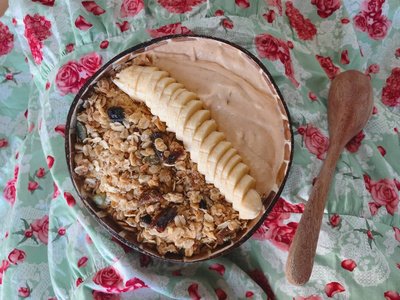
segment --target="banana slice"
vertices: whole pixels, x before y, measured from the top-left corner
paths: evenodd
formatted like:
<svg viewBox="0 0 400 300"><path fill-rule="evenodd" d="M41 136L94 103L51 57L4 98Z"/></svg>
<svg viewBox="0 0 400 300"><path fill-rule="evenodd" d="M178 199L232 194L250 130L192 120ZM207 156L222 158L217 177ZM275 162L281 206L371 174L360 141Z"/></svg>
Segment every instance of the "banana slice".
<svg viewBox="0 0 400 300"><path fill-rule="evenodd" d="M198 170L205 175L207 181L213 183L224 194L227 201L232 202L233 208L239 211L240 219L254 219L260 212L262 208L261 197L254 188L256 184L255 179L248 174L249 170L248 166L242 162L242 158L227 140L225 142L225 136L222 132L218 132L215 120L211 119L211 114L207 109L203 109L203 104L194 93L187 91L182 84L178 83L165 72L155 67L145 67L132 65L119 72L114 80L116 85L134 99L145 102L153 114L158 116L161 120L166 122L168 129L175 132L178 139L182 139L186 149L190 151L191 159L198 164Z"/></svg>
<svg viewBox="0 0 400 300"><path fill-rule="evenodd" d="M214 185L218 188L220 188L221 187L220 182L221 176L222 178L222 173L225 167L230 160L232 158L237 154L237 150L233 148L231 148L224 154L218 162L216 168L214 179Z"/></svg>
<svg viewBox="0 0 400 300"><path fill-rule="evenodd" d="M245 195L242 199L241 203L237 205L233 205L233 208L239 211L240 215L240 218L245 219L253 219L258 216L261 210L263 204L262 203L261 198L259 194L256 190L252 189L250 189Z"/></svg>
<svg viewBox="0 0 400 300"><path fill-rule="evenodd" d="M202 174L206 174L206 179L208 182L212 182L209 177L210 177L209 173L205 171L207 171L207 162L210 155L215 146L221 142L225 139L225 134L222 133L222 132L214 131L210 133L201 145L200 148L198 163L198 169Z"/></svg>
<svg viewBox="0 0 400 300"><path fill-rule="evenodd" d="M187 122L191 117L194 113L202 109L203 107L202 101L198 100L191 100L191 101L187 103L183 109L181 111L177 119L177 125L174 131L175 131L176 135L179 140L182 140L184 130Z"/></svg>
<svg viewBox="0 0 400 300"><path fill-rule="evenodd" d="M206 110L199 110L193 114L187 122L185 126L185 129L183 133L182 140L186 146L188 151L190 151L190 146L192 142L192 139L194 135L197 128L205 121L210 119L211 115L210 111Z"/></svg>
<svg viewBox="0 0 400 300"><path fill-rule="evenodd" d="M228 200L227 195L228 190L225 190L227 181L229 175L236 165L238 165L242 160L242 159L239 154L237 154L229 160L224 169L222 173L220 178L216 178L215 181L219 181L220 183L220 189L224 191L225 196Z"/></svg>
<svg viewBox="0 0 400 300"><path fill-rule="evenodd" d="M239 181L234 189L232 199L232 203L234 206L239 204L240 205L244 194L245 196L249 190L254 188L256 184L256 180L251 176L247 174L245 174Z"/></svg>
<svg viewBox="0 0 400 300"><path fill-rule="evenodd" d="M227 151L232 148L232 144L231 143L226 141L221 141L223 142L218 143L210 153L209 157L208 157L206 174L208 175L208 179L210 182L214 182L217 165L220 160Z"/></svg>
<svg viewBox="0 0 400 300"><path fill-rule="evenodd" d="M217 127L215 120L211 119L207 120L200 125L195 132L192 141L190 148L191 157L193 161L198 162L199 153L200 151L200 147L202 143L205 139L211 132L216 131Z"/></svg>
<svg viewBox="0 0 400 300"><path fill-rule="evenodd" d="M237 185L244 175L246 175L249 171L249 170L248 166L243 163L238 163L232 170L228 176L225 182L225 188L226 192L225 197L229 199L233 202L234 189L235 189Z"/></svg>

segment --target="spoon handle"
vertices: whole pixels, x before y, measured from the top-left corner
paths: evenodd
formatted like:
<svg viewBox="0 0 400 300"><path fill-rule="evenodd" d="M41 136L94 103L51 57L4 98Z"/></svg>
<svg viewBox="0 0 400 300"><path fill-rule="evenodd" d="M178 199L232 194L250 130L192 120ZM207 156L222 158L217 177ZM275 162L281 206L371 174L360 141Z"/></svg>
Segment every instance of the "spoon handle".
<svg viewBox="0 0 400 300"><path fill-rule="evenodd" d="M318 239L324 210L328 193L335 169L341 150L334 146L335 149L329 149L326 160L324 162L310 196L291 244L286 267L286 276L289 282L294 285L304 285L310 278L313 266Z"/></svg>

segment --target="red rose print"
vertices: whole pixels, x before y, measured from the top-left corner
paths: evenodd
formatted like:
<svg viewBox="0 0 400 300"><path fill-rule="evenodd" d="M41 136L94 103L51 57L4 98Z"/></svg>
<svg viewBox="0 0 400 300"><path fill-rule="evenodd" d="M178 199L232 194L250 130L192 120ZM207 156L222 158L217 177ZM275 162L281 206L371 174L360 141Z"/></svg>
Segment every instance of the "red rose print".
<svg viewBox="0 0 400 300"><path fill-rule="evenodd" d="M60 134L65 138L65 124L59 124L61 125L56 126L54 130L56 130L54 131Z"/></svg>
<svg viewBox="0 0 400 300"><path fill-rule="evenodd" d="M76 282L76 286L78 287L82 282L83 284L83 282L82 278L78 278Z"/></svg>
<svg viewBox="0 0 400 300"><path fill-rule="evenodd" d="M353 19L355 27L359 32L366 32L367 30L367 21L366 17L362 14L357 14Z"/></svg>
<svg viewBox="0 0 400 300"><path fill-rule="evenodd" d="M44 168L39 168L36 173L36 175L38 178L42 178L45 174L45 172Z"/></svg>
<svg viewBox="0 0 400 300"><path fill-rule="evenodd" d="M151 260L151 259L148 255L142 254L140 256L140 264L142 267L146 267L150 264Z"/></svg>
<svg viewBox="0 0 400 300"><path fill-rule="evenodd" d="M342 268L343 268L351 272L352 272L357 265L352 259L348 259L343 261L342 262L341 264Z"/></svg>
<svg viewBox="0 0 400 300"><path fill-rule="evenodd" d="M225 18L222 22L222 26L228 29L232 29L234 26L234 25L230 20L226 19Z"/></svg>
<svg viewBox="0 0 400 300"><path fill-rule="evenodd" d="M391 74L386 80L386 85L383 89L382 92L382 97L381 102L387 106L392 107L398 107L400 103L400 67L397 67L392 70Z"/></svg>
<svg viewBox="0 0 400 300"><path fill-rule="evenodd" d="M343 286L340 283L336 282L332 282L328 284L327 284L325 288L325 292L327 296L331 298L332 297L337 293L344 292L345 290Z"/></svg>
<svg viewBox="0 0 400 300"><path fill-rule="evenodd" d="M400 270L400 263L396 263L397 268L399 268Z"/></svg>
<svg viewBox="0 0 400 300"><path fill-rule="evenodd" d="M95 52L94 52L83 55L80 59L78 63L79 63L82 69L85 73L82 77L85 81L91 76L101 67L102 63L102 59L101 55Z"/></svg>
<svg viewBox="0 0 400 300"><path fill-rule="evenodd" d="M10 53L14 46L14 35L10 33L8 26L7 26L3 23L0 20L0 56Z"/></svg>
<svg viewBox="0 0 400 300"><path fill-rule="evenodd" d="M380 205L378 205L374 202L369 202L369 207L371 214L371 215L375 215L377 214L380 207Z"/></svg>
<svg viewBox="0 0 400 300"><path fill-rule="evenodd" d="M373 107L372 115L374 115L378 113L378 110L376 106Z"/></svg>
<svg viewBox="0 0 400 300"><path fill-rule="evenodd" d="M20 289L18 291L19 296L24 297L22 298L27 298L30 294L30 290L28 288L24 287L20 287Z"/></svg>
<svg viewBox="0 0 400 300"><path fill-rule="evenodd" d="M334 65L330 57L325 57L327 58L317 55L316 56L316 57L321 66L330 80L333 80L335 76L339 74L340 73L340 69Z"/></svg>
<svg viewBox="0 0 400 300"><path fill-rule="evenodd" d="M13 74L9 73L6 74L6 79L9 80L15 79L14 78Z"/></svg>
<svg viewBox="0 0 400 300"><path fill-rule="evenodd" d="M63 96L69 93L76 94L83 85L85 81L80 75L83 71L81 66L74 60L70 60L65 64L58 70L55 81L60 94Z"/></svg>
<svg viewBox="0 0 400 300"><path fill-rule="evenodd" d="M317 101L318 100L316 96L313 92L309 92L309 98L313 101Z"/></svg>
<svg viewBox="0 0 400 300"><path fill-rule="evenodd" d="M93 282L96 284L101 286L107 290L108 292L119 291L119 289L123 283L123 279L117 269L116 269L112 266L99 270L93 277Z"/></svg>
<svg viewBox="0 0 400 300"><path fill-rule="evenodd" d="M253 299L254 293L250 291L246 291L245 297L248 298Z"/></svg>
<svg viewBox="0 0 400 300"><path fill-rule="evenodd" d="M319 296L310 295L310 296L305 298L305 297L299 296L294 300L321 300L323 299Z"/></svg>
<svg viewBox="0 0 400 300"><path fill-rule="evenodd" d="M227 298L227 294L221 289L216 289L214 290L217 296L218 300L226 300Z"/></svg>
<svg viewBox="0 0 400 300"><path fill-rule="evenodd" d="M43 46L42 40L43 41L52 35L50 30L51 26L51 22L46 19L45 16L40 16L37 12L34 16L26 15L23 20L25 27L24 35L27 40L31 50L34 60L36 64L41 64L43 58L43 54L42 50Z"/></svg>
<svg viewBox="0 0 400 300"><path fill-rule="evenodd" d="M275 299L275 296L272 290L268 280L263 271L258 269L259 270L253 270L248 272L248 275L260 286L270 299Z"/></svg>
<svg viewBox="0 0 400 300"><path fill-rule="evenodd" d="M72 43L71 43L67 45L66 46L65 48L68 53L69 53L73 52L74 48L74 44Z"/></svg>
<svg viewBox="0 0 400 300"><path fill-rule="evenodd" d="M367 26L368 31L367 32L370 39L377 40L381 40L386 36L390 26L392 22L388 20L386 16L381 15L379 18L375 19L375 20L372 24Z"/></svg>
<svg viewBox="0 0 400 300"><path fill-rule="evenodd" d="M312 185L313 186L314 186L317 180L317 178L313 178Z"/></svg>
<svg viewBox="0 0 400 300"><path fill-rule="evenodd" d="M275 224L270 225L269 229L266 233L265 236L269 241L270 239L271 243L279 249L283 251L289 251L290 246L297 228L298 224L299 223L291 222L287 224L282 226Z"/></svg>
<svg viewBox="0 0 400 300"><path fill-rule="evenodd" d="M130 26L129 22L128 21L124 21L123 23L116 22L116 25L120 28L121 32L125 32L125 31L129 30Z"/></svg>
<svg viewBox="0 0 400 300"><path fill-rule="evenodd" d="M315 36L317 32L316 28L314 24L312 24L310 19L305 19L298 9L293 6L293 2L291 1L287 1L286 4L286 10L285 12L289 19L290 25L294 28L298 35L300 40L313 40L313 36Z"/></svg>
<svg viewBox="0 0 400 300"><path fill-rule="evenodd" d="M281 0L267 0L267 5L270 6L275 7L278 11L280 16L282 16L283 11L282 10L282 5Z"/></svg>
<svg viewBox="0 0 400 300"><path fill-rule="evenodd" d="M100 15L105 13L106 11L102 8L94 1L83 1L82 4L87 11L93 13L95 15Z"/></svg>
<svg viewBox="0 0 400 300"><path fill-rule="evenodd" d="M254 41L259 58L267 58L270 60L275 60L279 59L283 64L285 68L285 73L291 81L296 87L300 85L295 78L294 75L289 48L284 40L278 39L267 33L263 34L260 34L256 36Z"/></svg>
<svg viewBox="0 0 400 300"><path fill-rule="evenodd" d="M193 7L198 5L206 1L207 0L158 0L158 3L165 9L169 12L172 13L182 14L187 12L192 11Z"/></svg>
<svg viewBox="0 0 400 300"><path fill-rule="evenodd" d="M201 299L201 298L198 292L198 284L191 284L188 289L188 291L189 295L192 300L197 300Z"/></svg>
<svg viewBox="0 0 400 300"><path fill-rule="evenodd" d="M292 42L290 41L288 41L287 44L290 49L294 49L292 48L294 47Z"/></svg>
<svg viewBox="0 0 400 300"><path fill-rule="evenodd" d="M89 30L93 25L86 20L83 16L79 15L76 19L75 22L75 26L79 29L85 31Z"/></svg>
<svg viewBox="0 0 400 300"><path fill-rule="evenodd" d="M30 224L33 231L34 236L40 240L43 244L47 245L48 243L48 234L49 228L48 230L49 224L49 217L47 214L40 219L36 219Z"/></svg>
<svg viewBox="0 0 400 300"><path fill-rule="evenodd" d="M347 18L343 18L341 21L342 24L346 24L350 23L350 20Z"/></svg>
<svg viewBox="0 0 400 300"><path fill-rule="evenodd" d="M306 131L306 127L305 126L301 126L298 128L298 132L300 135L304 135Z"/></svg>
<svg viewBox="0 0 400 300"><path fill-rule="evenodd" d="M52 199L54 199L60 195L60 191L59 191L58 187L54 181L53 184L53 191L54 189Z"/></svg>
<svg viewBox="0 0 400 300"><path fill-rule="evenodd" d="M100 43L100 48L103 49L107 49L109 45L109 41L105 40Z"/></svg>
<svg viewBox="0 0 400 300"><path fill-rule="evenodd" d="M319 129L315 127L311 124L307 124L306 129L305 127L304 139L305 145L309 151L311 153L317 156L317 158L322 160L324 155L327 151L329 144L329 140Z"/></svg>
<svg viewBox="0 0 400 300"><path fill-rule="evenodd" d="M211 270L215 271L221 275L221 276L224 275L225 271L225 267L222 265L217 263L212 265L208 268Z"/></svg>
<svg viewBox="0 0 400 300"><path fill-rule="evenodd" d="M382 146L378 146L377 148L383 157L384 156L386 155L386 151Z"/></svg>
<svg viewBox="0 0 400 300"><path fill-rule="evenodd" d="M138 278L134 277L136 278L129 279L125 284L125 286L126 288L122 290L123 292L136 290L137 289L144 288L148 288L148 287L143 281Z"/></svg>
<svg viewBox="0 0 400 300"><path fill-rule="evenodd" d="M65 228L61 226L62 227L59 227L57 231L58 235L62 236L65 235L66 231L66 229Z"/></svg>
<svg viewBox="0 0 400 300"><path fill-rule="evenodd" d="M0 266L0 273L4 272L8 269L9 265L9 262L7 260L3 260Z"/></svg>
<svg viewBox="0 0 400 300"><path fill-rule="evenodd" d="M15 265L19 264L17 263L22 263L25 259L26 258L26 254L24 251L16 249L15 249L9 253L8 258L9 262Z"/></svg>
<svg viewBox="0 0 400 300"><path fill-rule="evenodd" d="M377 74L379 72L380 68L380 66L376 64L371 64L373 65L370 65L369 69L370 73L375 74Z"/></svg>
<svg viewBox="0 0 400 300"><path fill-rule="evenodd" d="M263 16L267 21L268 23L272 23L275 19L276 18L276 14L274 10L269 10L271 11L267 14L263 14Z"/></svg>
<svg viewBox="0 0 400 300"><path fill-rule="evenodd" d="M8 146L8 141L2 138L0 140L0 148L3 148Z"/></svg>
<svg viewBox="0 0 400 300"><path fill-rule="evenodd" d="M302 203L293 205L285 200L284 198L280 197L276 203L272 211L277 212L284 212L301 213L304 211L305 205Z"/></svg>
<svg viewBox="0 0 400 300"><path fill-rule="evenodd" d="M120 294L113 294L101 292L102 291L93 290L92 292L93 300L119 300L120 298Z"/></svg>
<svg viewBox="0 0 400 300"><path fill-rule="evenodd" d="M90 236L88 235L90 234L86 234L85 238L88 245L89 244L93 244L93 242Z"/></svg>
<svg viewBox="0 0 400 300"><path fill-rule="evenodd" d="M340 8L342 0L311 0L311 4L315 5L317 8L317 14L322 18L326 18L333 14L334 12Z"/></svg>
<svg viewBox="0 0 400 300"><path fill-rule="evenodd" d="M51 169L54 163L54 158L51 156L47 156L46 160L47 162L47 166L48 164L49 169Z"/></svg>
<svg viewBox="0 0 400 300"><path fill-rule="evenodd" d="M29 113L28 109L27 109L24 114L24 117L27 118L28 118L28 111Z"/></svg>
<svg viewBox="0 0 400 300"><path fill-rule="evenodd" d="M182 276L181 271L179 270L175 270L172 272L172 276L176 277L177 276Z"/></svg>
<svg viewBox="0 0 400 300"><path fill-rule="evenodd" d="M349 51L346 50L342 51L341 56L341 61L340 59L341 64L345 64L345 65L350 63L348 56L348 52Z"/></svg>
<svg viewBox="0 0 400 300"><path fill-rule="evenodd" d="M361 142L364 138L365 136L361 130L360 132L347 143L345 147L350 153L354 153L358 151L361 144Z"/></svg>
<svg viewBox="0 0 400 300"><path fill-rule="evenodd" d="M7 181L6 184L3 194L4 199L12 205L15 203L16 193L16 181L18 181L14 178Z"/></svg>
<svg viewBox="0 0 400 300"><path fill-rule="evenodd" d="M250 5L249 0L235 0L236 5L237 5L242 8L245 9L249 7Z"/></svg>
<svg viewBox="0 0 400 300"><path fill-rule="evenodd" d="M388 213L392 215L398 211L399 196L398 191L400 187L395 180L387 178L388 179L381 179L376 181L371 179L368 175L365 174L363 175L364 179L366 188L370 193L377 206L385 206Z"/></svg>
<svg viewBox="0 0 400 300"><path fill-rule="evenodd" d="M31 0L34 2L38 2L43 5L48 6L50 7L54 5L55 0Z"/></svg>
<svg viewBox="0 0 400 300"><path fill-rule="evenodd" d="M400 300L400 296L397 292L393 291L388 291L384 293L384 296L386 300Z"/></svg>
<svg viewBox="0 0 400 300"><path fill-rule="evenodd" d="M79 259L77 264L78 268L83 267L85 267L88 260L88 257L84 256Z"/></svg>
<svg viewBox="0 0 400 300"><path fill-rule="evenodd" d="M35 125L33 124L31 125L30 125L28 129L28 133L31 133L35 127Z"/></svg>
<svg viewBox="0 0 400 300"><path fill-rule="evenodd" d="M393 229L395 232L395 236L396 240L400 243L400 229L399 229L395 227L393 227Z"/></svg>
<svg viewBox="0 0 400 300"><path fill-rule="evenodd" d="M217 16L215 17L219 16L223 16L224 14L222 10L217 10L216 12L215 10L214 16Z"/></svg>
<svg viewBox="0 0 400 300"><path fill-rule="evenodd" d="M64 195L64 197L68 205L68 206L73 207L76 203L76 201L74 197L69 192L65 192Z"/></svg>
<svg viewBox="0 0 400 300"><path fill-rule="evenodd" d="M33 233L33 231L29 228L25 230L24 235L24 236L28 238L32 237Z"/></svg>
<svg viewBox="0 0 400 300"><path fill-rule="evenodd" d="M367 230L367 235L369 239L373 239L373 236L370 230Z"/></svg>
<svg viewBox="0 0 400 300"><path fill-rule="evenodd" d="M28 190L31 191L32 191L36 190L39 186L39 185L38 183L34 181L30 181L28 184Z"/></svg>
<svg viewBox="0 0 400 300"><path fill-rule="evenodd" d="M154 38L159 37L176 34L188 34L193 33L186 27L182 26L180 22L179 23L171 24L163 26L157 29L146 29L146 31L150 36Z"/></svg>
<svg viewBox="0 0 400 300"><path fill-rule="evenodd" d="M336 214L335 214L331 217L330 222L333 227L339 226L338 225L340 222L340 216Z"/></svg>
<svg viewBox="0 0 400 300"><path fill-rule="evenodd" d="M120 14L122 18L130 17L134 17L140 11L143 9L144 9L144 5L143 0L123 0L122 4L121 5Z"/></svg>

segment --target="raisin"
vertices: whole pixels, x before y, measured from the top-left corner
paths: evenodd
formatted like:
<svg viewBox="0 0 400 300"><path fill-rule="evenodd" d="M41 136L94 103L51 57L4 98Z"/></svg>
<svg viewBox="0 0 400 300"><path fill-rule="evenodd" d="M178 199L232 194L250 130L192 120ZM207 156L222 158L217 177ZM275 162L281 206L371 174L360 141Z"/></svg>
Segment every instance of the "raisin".
<svg viewBox="0 0 400 300"><path fill-rule="evenodd" d="M178 158L183 154L184 150L182 148L178 148L178 149L173 150L167 158L164 157L163 163L167 166L173 166Z"/></svg>
<svg viewBox="0 0 400 300"><path fill-rule="evenodd" d="M201 200L199 204L199 208L202 209L207 209L207 204L205 200Z"/></svg>
<svg viewBox="0 0 400 300"><path fill-rule="evenodd" d="M124 111L122 107L114 106L115 107L110 107L108 110L108 115L111 120L111 121L116 122L123 122L124 120Z"/></svg>
<svg viewBox="0 0 400 300"><path fill-rule="evenodd" d="M148 225L150 225L152 221L152 219L150 215L148 214L140 218L140 221Z"/></svg>
<svg viewBox="0 0 400 300"><path fill-rule="evenodd" d="M158 232L163 232L167 226L170 221L174 219L177 214L176 210L172 207L168 207L159 213L153 220L150 225L153 227L157 227L156 228Z"/></svg>
<svg viewBox="0 0 400 300"><path fill-rule="evenodd" d="M139 205L144 205L157 203L163 200L163 198L161 194L158 190L154 189L150 189L145 191L140 195L139 201L140 199Z"/></svg>
<svg viewBox="0 0 400 300"><path fill-rule="evenodd" d="M160 161L164 160L164 152L162 151L160 151L155 147L154 143L157 138L159 138L163 139L163 135L160 133L153 133L151 137L151 139L153 143L152 147Z"/></svg>

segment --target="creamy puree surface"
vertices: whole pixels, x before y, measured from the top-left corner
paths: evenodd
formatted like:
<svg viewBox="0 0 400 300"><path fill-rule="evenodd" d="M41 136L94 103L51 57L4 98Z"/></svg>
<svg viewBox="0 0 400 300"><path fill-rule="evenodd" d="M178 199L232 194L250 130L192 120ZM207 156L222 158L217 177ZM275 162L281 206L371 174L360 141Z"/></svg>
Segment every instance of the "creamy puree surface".
<svg viewBox="0 0 400 300"><path fill-rule="evenodd" d="M250 175L256 179L256 190L262 195L268 195L274 185L278 171L283 161L285 143L282 116L279 110L275 94L270 88L257 68L240 52L234 48L215 41L197 39L197 40L169 42L151 50L147 53L152 56L154 65L167 72L189 90L197 94L211 114L212 118L217 122L218 130L225 133L227 140L237 149L243 160L250 167Z"/></svg>

